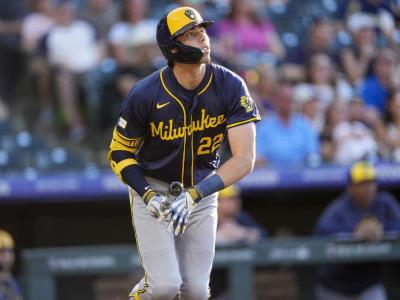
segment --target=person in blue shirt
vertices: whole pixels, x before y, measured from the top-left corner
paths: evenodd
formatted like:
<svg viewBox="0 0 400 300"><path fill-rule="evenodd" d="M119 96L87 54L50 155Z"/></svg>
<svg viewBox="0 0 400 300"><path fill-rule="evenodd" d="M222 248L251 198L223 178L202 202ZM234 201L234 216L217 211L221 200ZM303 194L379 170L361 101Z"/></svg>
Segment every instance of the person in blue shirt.
<svg viewBox="0 0 400 300"><path fill-rule="evenodd" d="M360 94L365 104L376 110L382 115L384 114L389 94L389 90L393 88L395 84L395 75L397 63L396 54L394 50L389 48L381 48L378 53L372 64L372 73L361 83L360 90Z"/></svg>
<svg viewBox="0 0 400 300"><path fill-rule="evenodd" d="M273 101L273 107L275 112L268 115L257 125L256 148L257 155L256 162L257 166L263 166L267 165L278 166L299 166L309 163L313 157L319 158L319 142L317 133L308 120L300 114L294 113L293 89L289 83L281 82L277 89L277 93Z"/></svg>
<svg viewBox="0 0 400 300"><path fill-rule="evenodd" d="M315 228L315 235L324 236L333 236L369 242L377 242L390 235L400 233L400 204L392 195L386 192L378 192L376 180L376 173L374 167L369 163L362 161L351 166L349 173L349 181L347 191L336 199L328 206L319 219ZM351 264L323 265L318 272L319 284L316 289L317 300L386 300L387 298L383 284L379 263L358 263Z"/></svg>

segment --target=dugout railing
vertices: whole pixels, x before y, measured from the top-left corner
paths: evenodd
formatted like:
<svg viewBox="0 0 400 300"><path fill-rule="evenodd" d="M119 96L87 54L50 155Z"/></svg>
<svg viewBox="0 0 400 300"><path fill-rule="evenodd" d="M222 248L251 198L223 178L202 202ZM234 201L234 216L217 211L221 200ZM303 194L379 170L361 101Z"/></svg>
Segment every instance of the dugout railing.
<svg viewBox="0 0 400 300"><path fill-rule="evenodd" d="M302 239L270 240L265 243L252 246L241 245L217 248L215 259L215 268L227 268L228 274L229 300L251 300L255 299L253 284L253 272L256 267L314 265L322 263L335 263L373 261L393 261L400 260L400 240L392 238L376 243L367 243L355 241L338 241L326 239L300 238ZM72 276L131 273L134 269L141 268L140 261L134 245L121 245L117 246L102 246L32 249L24 250L22 254L23 264L23 286L25 293L25 298L29 300L56 300L57 291L56 278L60 276Z"/></svg>

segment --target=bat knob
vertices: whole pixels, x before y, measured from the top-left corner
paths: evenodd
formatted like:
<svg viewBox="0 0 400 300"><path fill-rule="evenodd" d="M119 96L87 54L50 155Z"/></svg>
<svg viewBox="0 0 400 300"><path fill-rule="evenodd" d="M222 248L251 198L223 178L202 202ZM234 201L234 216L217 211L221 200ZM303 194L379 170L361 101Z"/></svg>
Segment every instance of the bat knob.
<svg viewBox="0 0 400 300"><path fill-rule="evenodd" d="M183 192L184 188L182 184L179 182L175 181L171 183L170 183L169 187L169 191L171 195L176 196L178 196Z"/></svg>

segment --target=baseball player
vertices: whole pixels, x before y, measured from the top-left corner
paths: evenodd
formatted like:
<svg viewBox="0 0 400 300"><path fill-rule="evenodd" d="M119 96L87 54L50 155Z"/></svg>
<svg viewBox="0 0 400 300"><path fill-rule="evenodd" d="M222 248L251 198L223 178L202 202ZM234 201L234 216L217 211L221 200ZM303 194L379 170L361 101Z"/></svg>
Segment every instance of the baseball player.
<svg viewBox="0 0 400 300"><path fill-rule="evenodd" d="M120 115L114 130L108 158L115 173L129 188L132 217L139 252L145 275L129 294L131 300L146 300L150 299L171 300L177 295L184 300L201 300L209 298L208 285L214 254L217 218L217 192L242 178L252 170L255 156L255 122L261 119L243 80L230 70L210 62L210 44L206 29L214 23L204 20L194 8L180 7L169 12L159 21L157 29L157 42L169 65L136 83L122 104ZM224 139L228 140L233 156L220 167L218 151ZM168 193L169 183L179 181L186 188L177 196L171 197Z"/></svg>
<svg viewBox="0 0 400 300"><path fill-rule="evenodd" d="M14 277L13 278L12 270L15 260L15 255L14 250L15 244L13 239L11 235L7 231L0 229L0 300L22 300L21 290L18 283Z"/></svg>

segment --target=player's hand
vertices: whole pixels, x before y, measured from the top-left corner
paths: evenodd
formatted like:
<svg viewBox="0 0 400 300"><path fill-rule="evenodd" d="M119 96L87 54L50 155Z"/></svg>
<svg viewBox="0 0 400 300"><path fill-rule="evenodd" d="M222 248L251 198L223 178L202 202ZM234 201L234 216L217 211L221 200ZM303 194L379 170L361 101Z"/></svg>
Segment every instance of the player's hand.
<svg viewBox="0 0 400 300"><path fill-rule="evenodd" d="M170 208L167 211L167 215L170 215L171 217L167 227L167 231L170 232L174 231L175 236L177 236L184 233L186 229L190 216L196 205L196 203L188 191L183 191L180 195L176 197Z"/></svg>
<svg viewBox="0 0 400 300"><path fill-rule="evenodd" d="M384 233L383 229L383 225L375 218L366 218L361 221L356 227L354 233L355 237L364 240L371 242L376 242L382 239Z"/></svg>
<svg viewBox="0 0 400 300"><path fill-rule="evenodd" d="M171 205L171 203L168 199L168 198L161 196L155 192L151 192L152 194L144 197L145 202L147 202L147 206L146 208L150 215L157 219L158 222L162 222L165 218L167 216L167 212Z"/></svg>

